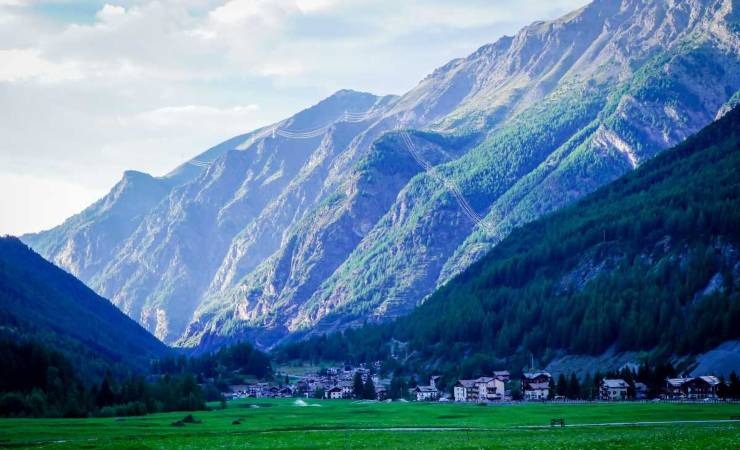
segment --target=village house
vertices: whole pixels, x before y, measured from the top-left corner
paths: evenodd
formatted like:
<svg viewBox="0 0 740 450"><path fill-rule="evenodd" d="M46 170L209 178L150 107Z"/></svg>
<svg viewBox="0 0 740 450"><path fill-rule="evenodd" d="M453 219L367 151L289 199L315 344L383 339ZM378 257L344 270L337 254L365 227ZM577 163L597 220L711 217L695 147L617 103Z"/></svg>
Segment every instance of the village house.
<svg viewBox="0 0 740 450"><path fill-rule="evenodd" d="M552 377L548 372L532 372L530 373L524 373L522 377L521 384L523 399L528 401L539 400L544 400L548 399L549 393L549 384Z"/></svg>
<svg viewBox="0 0 740 450"><path fill-rule="evenodd" d="M330 399L342 399L343 397L343 392L342 388L341 388L337 386L331 388L324 393L325 398Z"/></svg>
<svg viewBox="0 0 740 450"><path fill-rule="evenodd" d="M603 379L600 384L600 399L607 401L613 401L626 400L628 397L629 384L623 379Z"/></svg>
<svg viewBox="0 0 740 450"><path fill-rule="evenodd" d="M417 401L436 401L439 397L439 391L435 388L431 386L417 386L413 391Z"/></svg>
<svg viewBox="0 0 740 450"><path fill-rule="evenodd" d="M713 376L701 376L692 378L682 384L681 389L687 399L712 399L717 398L717 389L720 383L718 378Z"/></svg>
<svg viewBox="0 0 740 450"><path fill-rule="evenodd" d="M665 397L669 399L678 399L685 398L686 394L682 387L687 382L691 379L689 378L670 378L666 380Z"/></svg>
<svg viewBox="0 0 740 450"><path fill-rule="evenodd" d="M430 385L424 386L420 385L413 389L412 391L415 395L417 401L435 401L439 399L440 394L438 389L437 384L440 378L439 376L432 376L430 379Z"/></svg>

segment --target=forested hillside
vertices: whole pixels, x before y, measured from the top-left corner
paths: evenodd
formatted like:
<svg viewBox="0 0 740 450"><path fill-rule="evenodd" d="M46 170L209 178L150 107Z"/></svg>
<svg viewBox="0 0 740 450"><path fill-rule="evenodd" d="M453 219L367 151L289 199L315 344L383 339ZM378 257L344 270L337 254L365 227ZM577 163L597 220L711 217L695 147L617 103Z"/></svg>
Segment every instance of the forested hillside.
<svg viewBox="0 0 740 450"><path fill-rule="evenodd" d="M740 107L679 145L569 207L517 229L477 263L438 290L416 311L387 325L372 325L285 346L279 352L281 359L327 360L386 360L390 366L407 363L423 369L433 367L445 373L471 372L507 360L528 361L530 354L545 362L557 354L599 354L608 349L646 351L657 357L697 354L740 335L740 176Z"/></svg>
<svg viewBox="0 0 740 450"><path fill-rule="evenodd" d="M166 346L119 310L107 300L99 296L74 277L45 260L16 238L4 237L0 239L0 336L17 341L32 339L64 355L84 378L99 379L108 371L127 373L145 370L152 360L165 356L169 351Z"/></svg>

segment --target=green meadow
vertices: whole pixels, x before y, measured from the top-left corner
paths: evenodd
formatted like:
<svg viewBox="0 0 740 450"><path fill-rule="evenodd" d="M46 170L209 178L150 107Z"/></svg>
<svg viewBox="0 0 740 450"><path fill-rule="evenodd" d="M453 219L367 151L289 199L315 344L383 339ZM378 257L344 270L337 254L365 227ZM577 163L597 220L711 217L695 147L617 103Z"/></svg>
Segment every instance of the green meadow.
<svg viewBox="0 0 740 450"><path fill-rule="evenodd" d="M740 422L729 422L730 417L740 416L740 404L665 404L661 403L569 404L530 404L483 406L463 404L417 403L367 403L348 401L322 401L307 399L302 403L292 399L252 399L229 402L227 409L193 413L196 423L173 424L183 419L188 413L167 413L138 417L79 419L0 419L0 448L106 449L297 448L323 449L328 448L529 448L641 448L732 449L740 448ZM549 427L552 418L565 418L566 427Z"/></svg>

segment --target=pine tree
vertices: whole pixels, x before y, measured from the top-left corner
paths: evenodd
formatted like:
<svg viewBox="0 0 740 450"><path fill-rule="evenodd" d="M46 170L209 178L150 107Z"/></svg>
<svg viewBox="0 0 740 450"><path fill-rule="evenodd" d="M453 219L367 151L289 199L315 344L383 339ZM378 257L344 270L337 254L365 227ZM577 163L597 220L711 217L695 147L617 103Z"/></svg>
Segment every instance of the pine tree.
<svg viewBox="0 0 740 450"><path fill-rule="evenodd" d="M568 384L568 390L567 397L570 399L578 399L580 396L580 385L578 379L575 374L576 373L571 373L570 380Z"/></svg>
<svg viewBox="0 0 740 450"><path fill-rule="evenodd" d="M719 384L717 388L717 394L720 399L726 399L728 396L729 390L725 380L724 376L720 376L719 380Z"/></svg>
<svg viewBox="0 0 740 450"><path fill-rule="evenodd" d="M557 395L560 396L566 396L568 392L568 384L564 374L561 373L558 378L557 387Z"/></svg>
<svg viewBox="0 0 740 450"><path fill-rule="evenodd" d="M353 382L353 394L354 398L358 399L362 399L364 395L364 386L360 372L355 372Z"/></svg>
<svg viewBox="0 0 740 450"><path fill-rule="evenodd" d="M732 371L729 378L729 396L734 399L740 398L740 380L737 375L735 371Z"/></svg>
<svg viewBox="0 0 740 450"><path fill-rule="evenodd" d="M364 396L363 394L364 399L369 399L374 400L376 397L375 386L371 376L369 376L366 383L364 385Z"/></svg>

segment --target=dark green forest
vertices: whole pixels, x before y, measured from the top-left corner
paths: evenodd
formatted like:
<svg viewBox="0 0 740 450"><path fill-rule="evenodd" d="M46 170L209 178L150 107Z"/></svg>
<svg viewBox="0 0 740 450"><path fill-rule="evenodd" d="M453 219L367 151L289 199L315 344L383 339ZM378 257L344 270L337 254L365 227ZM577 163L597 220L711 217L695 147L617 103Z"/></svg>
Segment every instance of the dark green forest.
<svg viewBox="0 0 740 450"><path fill-rule="evenodd" d="M75 277L44 259L15 237L0 237L0 332L19 341L31 339L44 346L62 353L83 378L100 381L107 371L122 373L132 370L142 371L147 369L151 360L163 357L169 352L168 348L122 312L108 300L99 296Z"/></svg>
<svg viewBox="0 0 740 450"><path fill-rule="evenodd" d="M268 357L248 344L238 344L222 348L218 352L191 358L184 356L163 358L152 363L152 373L145 375L135 373L125 376L107 372L100 381L87 378L78 372L64 354L32 340L19 341L5 336L0 339L0 416L13 417L59 417L122 416L171 411L190 411L206 409L206 401L221 400L218 382L224 382L232 371L240 376L271 377L272 371Z"/></svg>
<svg viewBox="0 0 740 450"><path fill-rule="evenodd" d="M3 337L0 341L0 416L13 417L72 417L137 415L151 412L206 409L203 392L192 375L165 376L147 383L142 375L127 377L118 381L110 374L106 374L99 383L80 377L63 354L33 341L18 342Z"/></svg>
<svg viewBox="0 0 740 450"><path fill-rule="evenodd" d="M441 288L412 313L387 324L368 324L359 328L284 345L275 352L279 360L335 361L385 361L385 368L470 376L491 370L503 362L523 367L532 355L545 362L562 353L599 355L608 349L646 351L656 360L675 354L695 354L709 349L726 340L740 338L740 304L737 267L740 244L740 109L736 109L676 147L641 165L638 169L568 207L513 231L509 236L480 261Z"/></svg>

